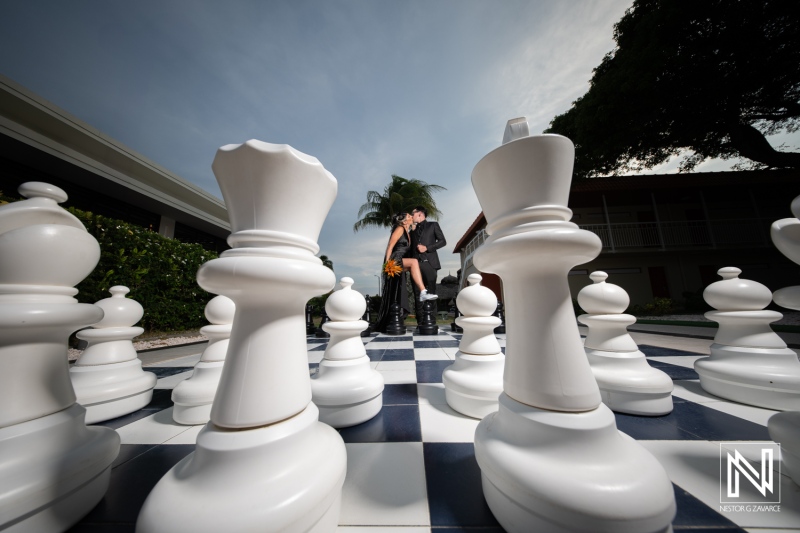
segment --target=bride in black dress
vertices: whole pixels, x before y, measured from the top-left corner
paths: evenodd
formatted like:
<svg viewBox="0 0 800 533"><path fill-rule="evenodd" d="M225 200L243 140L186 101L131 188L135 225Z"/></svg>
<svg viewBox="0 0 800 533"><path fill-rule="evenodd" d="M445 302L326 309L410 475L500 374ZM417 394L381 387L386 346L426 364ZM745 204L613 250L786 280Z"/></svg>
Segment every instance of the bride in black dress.
<svg viewBox="0 0 800 533"><path fill-rule="evenodd" d="M389 241L385 254L385 264L392 260L400 267L402 267L402 272L392 276L384 271L382 275L383 287L381 305L375 331L385 332L389 317L389 312L393 303L399 303L407 315L410 311L404 273L410 270L412 281L420 288L420 301L432 300L439 297L434 294L429 294L425 288L417 260L411 257L409 229L413 220L409 213L399 213L393 217L393 224Z"/></svg>

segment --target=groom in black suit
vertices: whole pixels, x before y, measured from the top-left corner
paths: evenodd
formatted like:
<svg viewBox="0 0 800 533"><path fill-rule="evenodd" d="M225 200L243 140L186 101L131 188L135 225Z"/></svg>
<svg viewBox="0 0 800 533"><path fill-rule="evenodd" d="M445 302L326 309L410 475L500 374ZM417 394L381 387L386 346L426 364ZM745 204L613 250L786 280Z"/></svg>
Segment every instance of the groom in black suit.
<svg viewBox="0 0 800 533"><path fill-rule="evenodd" d="M422 276L423 283L430 294L436 294L436 286L438 271L441 267L437 251L446 245L446 240L438 223L434 221L426 221L427 209L422 206L416 206L412 212L412 222L415 226L411 233L411 245L413 256L418 260ZM419 289L414 285L417 321L421 319L422 305L419 296ZM436 313L436 300L432 301L434 313Z"/></svg>

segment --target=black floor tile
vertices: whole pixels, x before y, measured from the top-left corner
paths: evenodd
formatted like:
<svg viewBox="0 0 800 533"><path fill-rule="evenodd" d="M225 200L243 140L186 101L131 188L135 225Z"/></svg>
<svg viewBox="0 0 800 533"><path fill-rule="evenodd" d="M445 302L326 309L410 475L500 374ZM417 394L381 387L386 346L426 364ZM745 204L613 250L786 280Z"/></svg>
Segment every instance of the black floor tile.
<svg viewBox="0 0 800 533"><path fill-rule="evenodd" d="M616 421L617 429L637 440L702 440L701 438L692 433L683 430L675 424L666 420L667 415L660 417L650 417L630 415L614 413Z"/></svg>
<svg viewBox="0 0 800 533"><path fill-rule="evenodd" d="M167 377L170 376L193 370L193 367L154 367L150 366L145 368L144 370L155 374L159 378Z"/></svg>
<svg viewBox="0 0 800 533"><path fill-rule="evenodd" d="M639 346L639 350L643 352L647 356L652 357L659 356L657 357L672 356L693 356L704 355L699 353L674 349L643 344Z"/></svg>
<svg viewBox="0 0 800 533"><path fill-rule="evenodd" d="M370 360L374 362L382 360L383 355L386 350L385 348L375 349L372 348L372 345L368 345L370 346L366 349L366 353Z"/></svg>
<svg viewBox="0 0 800 533"><path fill-rule="evenodd" d="M474 447L472 443L423 443L423 449L431 526L456 526L467 527L482 526L499 527L484 498L481 486L481 472L474 455Z"/></svg>
<svg viewBox="0 0 800 533"><path fill-rule="evenodd" d="M670 415L666 415L663 419L675 425L684 431L695 435L701 440L722 441L772 441L766 427L732 415L692 402L675 403L673 411Z"/></svg>
<svg viewBox="0 0 800 533"><path fill-rule="evenodd" d="M106 427L114 429L118 429L167 408L172 407L174 403L171 398L172 389L154 389L151 401L148 405L138 411L109 420L89 425Z"/></svg>
<svg viewBox="0 0 800 533"><path fill-rule="evenodd" d="M115 468L139 456L157 446L156 444L121 444L118 456L112 464L112 468Z"/></svg>
<svg viewBox="0 0 800 533"><path fill-rule="evenodd" d="M415 384L388 384L384 386L382 402L384 406L391 405L417 405L419 404L417 385Z"/></svg>
<svg viewBox="0 0 800 533"><path fill-rule="evenodd" d="M90 524L78 523L78 524L69 529L66 533L135 533L135 523L94 523Z"/></svg>
<svg viewBox="0 0 800 533"><path fill-rule="evenodd" d="M112 470L110 484L105 496L95 508L82 520L80 524L94 524L115 523L130 524L135 523L138 514L148 494L165 473L195 449L195 445L158 445Z"/></svg>
<svg viewBox="0 0 800 533"><path fill-rule="evenodd" d="M431 361L416 361L416 365L417 383L442 383L442 373L444 369L453 364L453 361L447 360L433 360Z"/></svg>
<svg viewBox="0 0 800 533"><path fill-rule="evenodd" d="M418 405L384 405L378 415L368 421L358 425L338 430L346 443L410 442L421 442L422 438Z"/></svg>
<svg viewBox="0 0 800 533"><path fill-rule="evenodd" d="M659 361L647 360L651 367L658 369L666 373L672 380L696 380L700 378L694 369Z"/></svg>
<svg viewBox="0 0 800 533"><path fill-rule="evenodd" d="M730 520L687 492L677 485L673 484L677 507L677 513L673 523L673 528L677 530L682 529L689 529L694 533L698 531L732 532L743 533L745 532Z"/></svg>
<svg viewBox="0 0 800 533"><path fill-rule="evenodd" d="M383 354L381 361L414 361L414 349L399 349L387 348Z"/></svg>
<svg viewBox="0 0 800 533"><path fill-rule="evenodd" d="M412 341L413 338L409 331L406 335L390 336L384 335L380 337L373 339L370 344L377 343L388 343L406 341Z"/></svg>

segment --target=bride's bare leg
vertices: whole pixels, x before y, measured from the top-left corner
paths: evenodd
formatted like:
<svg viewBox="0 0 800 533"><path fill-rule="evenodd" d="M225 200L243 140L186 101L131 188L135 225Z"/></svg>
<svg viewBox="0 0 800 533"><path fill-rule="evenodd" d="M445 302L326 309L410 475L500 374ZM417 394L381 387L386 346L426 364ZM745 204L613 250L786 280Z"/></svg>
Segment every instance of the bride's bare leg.
<svg viewBox="0 0 800 533"><path fill-rule="evenodd" d="M422 281L421 273L417 259L403 258L403 267L411 272L412 279L419 289L421 291L427 290Z"/></svg>

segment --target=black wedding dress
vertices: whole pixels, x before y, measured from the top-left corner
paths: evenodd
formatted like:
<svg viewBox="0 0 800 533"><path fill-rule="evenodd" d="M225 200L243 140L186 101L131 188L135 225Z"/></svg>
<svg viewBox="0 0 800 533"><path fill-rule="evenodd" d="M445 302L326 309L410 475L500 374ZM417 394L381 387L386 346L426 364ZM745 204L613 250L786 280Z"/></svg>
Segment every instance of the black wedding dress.
<svg viewBox="0 0 800 533"><path fill-rule="evenodd" d="M405 270L399 274L392 277L382 272L382 298L377 321L373 331L385 333L390 316L391 305L396 302L400 304L402 316L405 317L410 313L410 308L406 283L407 278ZM401 266L403 258L411 257L409 237L404 230L403 233L393 247L390 258Z"/></svg>

